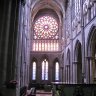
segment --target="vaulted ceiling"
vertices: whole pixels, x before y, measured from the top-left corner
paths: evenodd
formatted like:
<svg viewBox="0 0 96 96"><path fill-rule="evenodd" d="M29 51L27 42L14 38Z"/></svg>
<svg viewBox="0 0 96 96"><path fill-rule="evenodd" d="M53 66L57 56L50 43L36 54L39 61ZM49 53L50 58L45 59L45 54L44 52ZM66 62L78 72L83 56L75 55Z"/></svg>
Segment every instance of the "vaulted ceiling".
<svg viewBox="0 0 96 96"><path fill-rule="evenodd" d="M64 8L64 0L32 0L31 5L32 5L31 8L32 15L31 15L33 19L35 16L39 11L39 10L44 9L50 9L54 10L57 14L58 16L62 16L63 18Z"/></svg>

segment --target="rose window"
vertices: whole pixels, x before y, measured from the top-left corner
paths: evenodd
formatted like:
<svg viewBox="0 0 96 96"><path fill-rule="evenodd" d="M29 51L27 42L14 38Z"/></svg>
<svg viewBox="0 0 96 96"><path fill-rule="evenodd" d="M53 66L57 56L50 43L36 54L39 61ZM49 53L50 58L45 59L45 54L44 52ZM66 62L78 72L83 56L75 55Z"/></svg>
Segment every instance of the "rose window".
<svg viewBox="0 0 96 96"><path fill-rule="evenodd" d="M51 16L43 16L39 18L38 18L34 24L34 32L35 30L34 35L34 39L51 39L49 38L54 39L58 39L58 33L57 35L58 29L58 24L56 20L56 19Z"/></svg>

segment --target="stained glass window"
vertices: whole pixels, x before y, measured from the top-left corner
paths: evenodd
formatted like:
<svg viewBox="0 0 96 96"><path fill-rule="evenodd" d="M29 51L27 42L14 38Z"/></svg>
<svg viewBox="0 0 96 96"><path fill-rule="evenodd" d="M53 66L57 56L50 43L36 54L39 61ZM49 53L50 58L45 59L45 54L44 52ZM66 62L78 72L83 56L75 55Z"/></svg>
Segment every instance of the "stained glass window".
<svg viewBox="0 0 96 96"><path fill-rule="evenodd" d="M60 50L59 45L59 38L58 29L58 25L59 25L56 18L50 15L44 15L40 17L39 17L36 19L35 19L33 27L34 30L33 35L32 50L33 51L52 51L50 52L55 51L59 51Z"/></svg>
<svg viewBox="0 0 96 96"><path fill-rule="evenodd" d="M33 40L33 45L31 46L33 46L32 50L35 51L59 51L59 41L57 40Z"/></svg>
<svg viewBox="0 0 96 96"><path fill-rule="evenodd" d="M58 33L57 35L58 29L58 24L56 19L51 16L43 16L39 18L35 21L34 26L34 39L51 39L49 38L54 39L58 39Z"/></svg>
<svg viewBox="0 0 96 96"><path fill-rule="evenodd" d="M32 80L36 80L36 62L33 62L32 67Z"/></svg>
<svg viewBox="0 0 96 96"><path fill-rule="evenodd" d="M56 62L55 67L55 80L59 80L59 64L60 63Z"/></svg>
<svg viewBox="0 0 96 96"><path fill-rule="evenodd" d="M42 63L42 80L48 80L48 61L45 59Z"/></svg>

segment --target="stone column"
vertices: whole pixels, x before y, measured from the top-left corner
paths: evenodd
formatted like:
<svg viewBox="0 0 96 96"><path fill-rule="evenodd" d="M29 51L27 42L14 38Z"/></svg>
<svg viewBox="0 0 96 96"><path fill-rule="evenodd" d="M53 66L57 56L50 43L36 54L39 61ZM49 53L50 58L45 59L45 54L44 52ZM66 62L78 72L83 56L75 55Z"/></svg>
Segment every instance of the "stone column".
<svg viewBox="0 0 96 96"><path fill-rule="evenodd" d="M86 73L86 66L85 63L86 65L85 58L85 38L84 25L84 20L83 7L83 0L81 0L81 28L82 40L82 73ZM84 82L83 80L82 82Z"/></svg>
<svg viewBox="0 0 96 96"><path fill-rule="evenodd" d="M86 57L87 61L87 74L86 72L87 78L87 83L91 83L90 81L91 71L90 73L91 69L90 70L91 66L91 63L90 65L92 58L93 57L88 56Z"/></svg>
<svg viewBox="0 0 96 96"><path fill-rule="evenodd" d="M68 80L67 75L68 77L67 72L67 66L65 64L65 81L67 84L67 78Z"/></svg>
<svg viewBox="0 0 96 96"><path fill-rule="evenodd" d="M61 82L63 82L63 71L64 67L63 66L59 67L61 68Z"/></svg>
<svg viewBox="0 0 96 96"><path fill-rule="evenodd" d="M66 65L65 68L66 66L66 82L69 83L70 81L69 82L70 76L69 78L70 72L69 74L70 65Z"/></svg>
<svg viewBox="0 0 96 96"><path fill-rule="evenodd" d="M70 83L70 65L66 65L67 71L67 83Z"/></svg>
<svg viewBox="0 0 96 96"><path fill-rule="evenodd" d="M74 67L73 72L73 83L77 83L77 65L78 61L74 61L73 64L73 69Z"/></svg>

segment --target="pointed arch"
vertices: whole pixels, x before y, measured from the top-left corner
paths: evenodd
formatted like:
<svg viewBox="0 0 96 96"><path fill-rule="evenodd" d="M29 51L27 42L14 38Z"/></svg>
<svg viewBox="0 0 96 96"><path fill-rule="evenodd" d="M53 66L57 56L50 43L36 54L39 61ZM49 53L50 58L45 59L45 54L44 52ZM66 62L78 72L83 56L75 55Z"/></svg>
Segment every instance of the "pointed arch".
<svg viewBox="0 0 96 96"><path fill-rule="evenodd" d="M42 70L42 80L48 80L48 73L49 65L48 56L47 55L43 55L42 58L42 64L41 62Z"/></svg>
<svg viewBox="0 0 96 96"><path fill-rule="evenodd" d="M32 80L36 80L36 63L37 62L33 61L32 66Z"/></svg>
<svg viewBox="0 0 96 96"><path fill-rule="evenodd" d="M55 80L59 80L59 67L60 69L59 64L58 60L55 64Z"/></svg>
<svg viewBox="0 0 96 96"><path fill-rule="evenodd" d="M42 55L41 60L42 62L45 58L46 59L49 61L49 56L47 54L43 54L45 55Z"/></svg>
<svg viewBox="0 0 96 96"><path fill-rule="evenodd" d="M75 83L82 83L82 46L79 40L77 40L75 45L74 56L74 63L75 61L74 66L74 79Z"/></svg>
<svg viewBox="0 0 96 96"><path fill-rule="evenodd" d="M54 80L52 81L59 81L60 79L60 63L58 58L55 58L53 64L53 76Z"/></svg>
<svg viewBox="0 0 96 96"><path fill-rule="evenodd" d="M31 39L33 39L32 42L33 43L32 47L32 51L43 51L43 52L45 51L50 52L51 50L51 52L55 51L53 52L57 51L61 51L61 46L58 45L60 45L59 42L60 44L59 39L59 35L60 37L63 33L61 26L64 27L62 26L63 24L63 16L64 16L62 12L65 11L61 8L63 8L60 3L60 2L52 0L50 1L44 0L40 0L38 1L34 1L36 2L32 3L31 10L32 14L31 12L31 22L32 20L31 25L32 23L31 30L32 33L31 34L33 38ZM54 18L52 19L48 19L49 17ZM46 16L47 18L47 19L45 18ZM43 23L42 21L43 19ZM54 22L55 21L57 22Z"/></svg>
<svg viewBox="0 0 96 96"><path fill-rule="evenodd" d="M90 56L90 52L92 52L92 45L91 47L93 38L95 36L96 32L95 33L96 27L96 25L93 24L90 29L87 40L87 45L86 43L87 49L87 56Z"/></svg>
<svg viewBox="0 0 96 96"><path fill-rule="evenodd" d="M31 77L32 75L32 80L36 80L36 76L37 64L37 59L34 57L32 60L31 67L32 65L31 69L32 67L32 74Z"/></svg>
<svg viewBox="0 0 96 96"><path fill-rule="evenodd" d="M88 35L87 44L86 43L87 49L86 48L87 51L86 53L87 57L87 77L88 83L96 83L96 25L93 24L91 27Z"/></svg>
<svg viewBox="0 0 96 96"><path fill-rule="evenodd" d="M33 4L35 5L31 7L32 11L32 15L33 19L38 12L38 10L45 9L47 8L50 9L54 10L58 16L59 18L59 16L62 12L62 16L63 15L62 11L63 13L63 10L59 3L55 1L48 2L44 0L45 1L38 1ZM59 14L59 12L60 12L60 13Z"/></svg>
<svg viewBox="0 0 96 96"><path fill-rule="evenodd" d="M33 61L37 62L37 58L33 57L31 61L32 63Z"/></svg>
<svg viewBox="0 0 96 96"><path fill-rule="evenodd" d="M77 61L77 58L79 54L79 50L78 52L79 48L81 48L81 44L79 40L77 40L75 45L74 54L74 60Z"/></svg>

